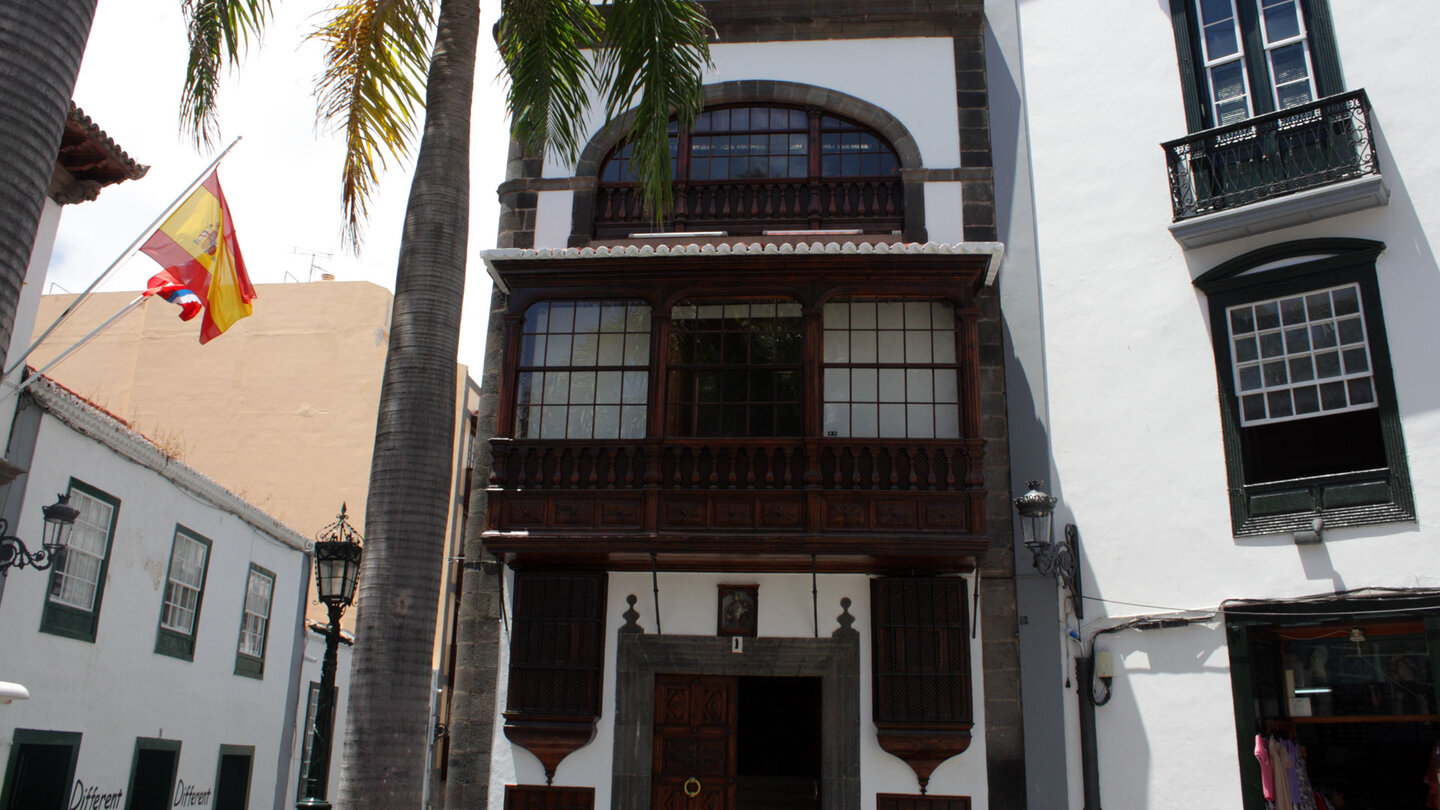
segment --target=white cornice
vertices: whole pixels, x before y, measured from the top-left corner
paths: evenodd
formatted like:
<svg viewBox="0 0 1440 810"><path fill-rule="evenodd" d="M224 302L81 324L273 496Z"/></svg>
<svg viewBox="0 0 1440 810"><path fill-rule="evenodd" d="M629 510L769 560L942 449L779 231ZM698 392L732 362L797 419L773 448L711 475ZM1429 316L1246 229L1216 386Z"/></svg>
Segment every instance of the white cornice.
<svg viewBox="0 0 1440 810"><path fill-rule="evenodd" d="M83 435L91 438L120 455L159 474L180 488L222 510L234 515L260 532L291 548L304 551L309 542L307 538L231 492L213 480L165 454L151 441L103 410L43 376L27 390L44 411Z"/></svg>
<svg viewBox="0 0 1440 810"><path fill-rule="evenodd" d="M990 257L984 283L993 283L1004 255L1005 246L1003 242L919 243L819 242L810 243L775 243L771 242L665 245L635 245L574 248L540 248L528 249L506 248L483 251L480 255L491 277L503 292L510 292L494 266L494 261L604 259L629 259L679 257L715 258L736 256L815 255L938 256L969 256L982 255Z"/></svg>

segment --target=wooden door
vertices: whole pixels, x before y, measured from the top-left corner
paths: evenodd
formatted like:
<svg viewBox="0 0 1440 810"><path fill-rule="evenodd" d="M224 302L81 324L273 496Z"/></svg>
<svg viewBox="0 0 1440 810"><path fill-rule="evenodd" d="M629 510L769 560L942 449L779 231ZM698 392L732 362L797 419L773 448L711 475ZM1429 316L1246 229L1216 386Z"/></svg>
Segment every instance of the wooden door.
<svg viewBox="0 0 1440 810"><path fill-rule="evenodd" d="M657 675L655 691L652 810L733 810L735 793L737 698L737 680L733 676Z"/></svg>

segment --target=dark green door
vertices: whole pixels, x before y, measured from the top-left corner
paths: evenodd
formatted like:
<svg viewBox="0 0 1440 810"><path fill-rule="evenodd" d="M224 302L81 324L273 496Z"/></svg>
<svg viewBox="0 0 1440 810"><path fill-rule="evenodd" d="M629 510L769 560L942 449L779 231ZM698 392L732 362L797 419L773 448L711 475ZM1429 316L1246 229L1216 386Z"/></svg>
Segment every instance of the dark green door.
<svg viewBox="0 0 1440 810"><path fill-rule="evenodd" d="M64 744L49 744L21 743L16 745L11 764L5 803L6 810L66 810L70 775L73 762L74 746Z"/></svg>
<svg viewBox="0 0 1440 810"><path fill-rule="evenodd" d="M247 754L222 754L219 765L215 791L214 810L246 810L251 770L251 757Z"/></svg>
<svg viewBox="0 0 1440 810"><path fill-rule="evenodd" d="M126 810L169 810L174 785L179 750L139 747L136 754L130 797Z"/></svg>

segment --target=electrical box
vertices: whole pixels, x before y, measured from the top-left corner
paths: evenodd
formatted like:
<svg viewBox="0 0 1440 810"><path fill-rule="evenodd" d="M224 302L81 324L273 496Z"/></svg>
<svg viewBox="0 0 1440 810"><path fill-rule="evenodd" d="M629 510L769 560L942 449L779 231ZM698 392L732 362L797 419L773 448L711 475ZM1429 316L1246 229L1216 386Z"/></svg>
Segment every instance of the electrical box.
<svg viewBox="0 0 1440 810"><path fill-rule="evenodd" d="M1114 667L1111 653L1107 650L1098 650L1095 654L1095 673L1096 677L1104 679L1109 679L1114 677Z"/></svg>

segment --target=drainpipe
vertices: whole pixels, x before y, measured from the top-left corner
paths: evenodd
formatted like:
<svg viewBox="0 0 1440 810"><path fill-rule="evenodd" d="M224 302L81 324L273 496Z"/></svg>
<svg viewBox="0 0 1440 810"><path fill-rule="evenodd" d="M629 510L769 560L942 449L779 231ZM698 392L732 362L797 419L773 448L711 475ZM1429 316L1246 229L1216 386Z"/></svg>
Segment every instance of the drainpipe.
<svg viewBox="0 0 1440 810"><path fill-rule="evenodd" d="M1101 810L1100 799L1095 704L1093 689L1093 652L1089 655L1077 656L1076 661L1083 792L1083 810Z"/></svg>

